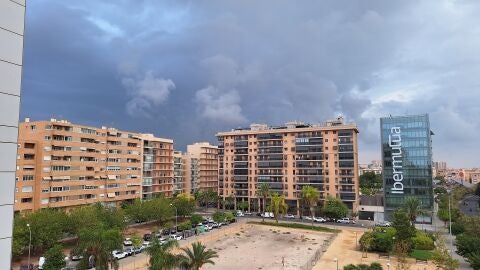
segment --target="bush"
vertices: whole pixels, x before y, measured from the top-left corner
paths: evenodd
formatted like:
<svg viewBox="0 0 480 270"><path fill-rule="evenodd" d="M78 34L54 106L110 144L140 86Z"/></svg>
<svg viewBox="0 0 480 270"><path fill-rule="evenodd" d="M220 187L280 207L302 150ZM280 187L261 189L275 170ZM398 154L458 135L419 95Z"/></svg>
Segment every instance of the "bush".
<svg viewBox="0 0 480 270"><path fill-rule="evenodd" d="M389 235L386 233L380 233L376 232L378 233L374 233L374 238L372 246L372 250L378 251L381 252L390 252L393 248L393 237Z"/></svg>
<svg viewBox="0 0 480 270"><path fill-rule="evenodd" d="M261 222L251 221L247 223L249 224L264 225L271 226L282 227L299 229L303 229L316 231L329 232L339 232L339 230L332 229L324 227L318 226L313 226L305 224L297 223L289 223Z"/></svg>
<svg viewBox="0 0 480 270"><path fill-rule="evenodd" d="M413 238L412 239L414 247L414 249L421 250L433 250L435 247L433 239L426 234L418 231L416 234L417 235Z"/></svg>
<svg viewBox="0 0 480 270"><path fill-rule="evenodd" d="M364 264L360 264L356 265L350 264L346 266L344 266L343 270L383 270L383 268L381 264L375 262L370 265Z"/></svg>
<svg viewBox="0 0 480 270"><path fill-rule="evenodd" d="M462 222L458 221L453 223L452 223L451 227L452 233L453 235L457 235L461 234L465 232L465 226Z"/></svg>
<svg viewBox="0 0 480 270"><path fill-rule="evenodd" d="M181 230L188 230L192 228L192 223L190 221L187 221L183 222L179 224L178 225L178 229Z"/></svg>

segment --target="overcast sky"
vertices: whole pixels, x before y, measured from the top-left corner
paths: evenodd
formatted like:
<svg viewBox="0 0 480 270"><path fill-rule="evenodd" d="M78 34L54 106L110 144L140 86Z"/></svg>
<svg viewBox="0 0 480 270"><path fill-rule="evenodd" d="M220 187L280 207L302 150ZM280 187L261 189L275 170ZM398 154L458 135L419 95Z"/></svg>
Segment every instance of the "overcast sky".
<svg viewBox="0 0 480 270"><path fill-rule="evenodd" d="M317 123L341 114L349 121L358 122L360 133L359 157L361 163L380 158L379 116L428 113L435 136L433 142L434 160L446 160L450 166L480 167L478 135L480 122L480 2L475 0L380 1L281 1L210 1L84 0L80 1L44 0L28 2L21 116L39 120L54 117L94 126L107 125L130 131L155 133L159 137L175 138L176 149L185 150L185 145L197 141L216 142L214 133L253 123L279 124L294 120Z"/></svg>

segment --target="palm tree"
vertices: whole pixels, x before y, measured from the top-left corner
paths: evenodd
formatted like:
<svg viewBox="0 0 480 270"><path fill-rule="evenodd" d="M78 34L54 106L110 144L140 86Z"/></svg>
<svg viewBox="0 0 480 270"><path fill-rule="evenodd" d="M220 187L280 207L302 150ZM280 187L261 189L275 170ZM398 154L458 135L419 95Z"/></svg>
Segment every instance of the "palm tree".
<svg viewBox="0 0 480 270"><path fill-rule="evenodd" d="M83 251L84 258L82 264L87 264L90 257L95 258L96 269L101 270L109 270L109 264L111 269L119 269L118 261L113 258L112 251L122 248L122 236L120 230L116 228L106 229L100 225L96 227L81 230L78 235L78 245L77 249Z"/></svg>
<svg viewBox="0 0 480 270"><path fill-rule="evenodd" d="M284 214L287 212L288 208L288 206L285 201L285 197L284 196L280 196L278 193L272 193L271 198L271 209L273 210L276 223L278 223L278 215L280 214Z"/></svg>
<svg viewBox="0 0 480 270"><path fill-rule="evenodd" d="M180 263L185 269L190 270L198 270L205 264L215 264L211 259L218 257L217 252L210 249L205 250L206 246L199 242L194 242L196 243L192 243L192 249L184 247L180 249L186 254L184 255L179 255L180 259Z"/></svg>
<svg viewBox="0 0 480 270"><path fill-rule="evenodd" d="M178 242L174 240L168 241L161 245L157 238L154 238L151 247L147 248L147 252L150 256L149 263L149 270L166 270L175 269L179 264L180 260L180 256L172 253L173 248L178 248Z"/></svg>
<svg viewBox="0 0 480 270"><path fill-rule="evenodd" d="M320 196L319 190L311 186L303 186L302 190L301 191L301 196L307 204L309 206L311 215L311 220L312 226L313 226L315 207L317 204L318 200Z"/></svg>
<svg viewBox="0 0 480 270"><path fill-rule="evenodd" d="M418 198L414 197L408 197L405 199L404 206L405 210L412 224L414 224L416 220L417 216L424 214L424 212L421 208L421 202Z"/></svg>
<svg viewBox="0 0 480 270"><path fill-rule="evenodd" d="M262 183L258 186L257 193L258 195L263 197L263 212L267 211L266 210L266 202L268 195L269 197L270 190L269 185L266 183ZM262 214L262 222L264 222L264 217Z"/></svg>

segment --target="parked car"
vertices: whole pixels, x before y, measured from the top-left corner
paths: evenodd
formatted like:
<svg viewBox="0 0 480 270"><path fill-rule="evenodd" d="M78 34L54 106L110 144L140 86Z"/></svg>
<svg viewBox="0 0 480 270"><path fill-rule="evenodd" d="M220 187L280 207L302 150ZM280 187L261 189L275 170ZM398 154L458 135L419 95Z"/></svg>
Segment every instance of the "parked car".
<svg viewBox="0 0 480 270"><path fill-rule="evenodd" d="M144 241L142 245L145 249L146 248L150 247L150 242L148 241Z"/></svg>
<svg viewBox="0 0 480 270"><path fill-rule="evenodd" d="M143 251L146 247L142 245L138 246L140 247L134 248L134 250L135 254L139 254L139 253L143 252Z"/></svg>
<svg viewBox="0 0 480 270"><path fill-rule="evenodd" d="M121 259L125 258L127 255L127 253L123 251L115 250L113 251L112 252L112 256L116 259L118 260Z"/></svg>
<svg viewBox="0 0 480 270"><path fill-rule="evenodd" d="M268 212L270 218L274 218L274 213L272 212Z"/></svg>
<svg viewBox="0 0 480 270"><path fill-rule="evenodd" d="M324 218L320 217L315 217L313 218L314 222L325 223L326 221Z"/></svg>
<svg viewBox="0 0 480 270"><path fill-rule="evenodd" d="M169 237L172 237L170 238L178 241L183 239L183 236L178 234L173 234Z"/></svg>
<svg viewBox="0 0 480 270"><path fill-rule="evenodd" d="M143 237L144 241L150 241L152 236L153 235L149 233L145 233Z"/></svg>
<svg viewBox="0 0 480 270"><path fill-rule="evenodd" d="M38 267L39 270L43 270L43 265L44 265L46 260L45 257L44 258L43 256L39 258Z"/></svg>
<svg viewBox="0 0 480 270"><path fill-rule="evenodd" d="M241 217L245 216L244 215L242 211L241 210L237 210L236 215L236 216Z"/></svg>
<svg viewBox="0 0 480 270"><path fill-rule="evenodd" d="M252 215L252 213L248 211L244 212L244 215L250 215L248 216Z"/></svg>
<svg viewBox="0 0 480 270"><path fill-rule="evenodd" d="M83 256L80 254L71 254L70 259L72 261L78 261L83 259Z"/></svg>
<svg viewBox="0 0 480 270"><path fill-rule="evenodd" d="M377 226L384 227L390 227L391 225L391 223L387 221L384 221L377 223Z"/></svg>
<svg viewBox="0 0 480 270"><path fill-rule="evenodd" d="M338 223L348 224L352 223L350 224L355 224L355 221L348 218L342 218L337 220Z"/></svg>
<svg viewBox="0 0 480 270"><path fill-rule="evenodd" d="M71 267L70 267L66 266L68 267L64 267L59 270L75 270L75 268Z"/></svg>
<svg viewBox="0 0 480 270"><path fill-rule="evenodd" d="M128 254L126 255L129 256L134 255L135 253L135 249L133 247L129 247L124 249L124 253Z"/></svg>
<svg viewBox="0 0 480 270"><path fill-rule="evenodd" d="M295 219L295 215L291 214L286 214L284 217L288 219Z"/></svg>
<svg viewBox="0 0 480 270"><path fill-rule="evenodd" d="M303 219L311 221L312 219L312 217L310 216L304 216Z"/></svg>
<svg viewBox="0 0 480 270"><path fill-rule="evenodd" d="M133 244L130 238L125 238L124 242L123 240L123 245L126 246L131 246Z"/></svg>

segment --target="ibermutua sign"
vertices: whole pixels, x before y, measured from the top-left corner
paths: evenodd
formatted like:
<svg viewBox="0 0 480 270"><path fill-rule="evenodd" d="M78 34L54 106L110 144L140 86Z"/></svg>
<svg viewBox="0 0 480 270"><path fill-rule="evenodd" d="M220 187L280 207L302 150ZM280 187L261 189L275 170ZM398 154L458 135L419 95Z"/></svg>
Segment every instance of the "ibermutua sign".
<svg viewBox="0 0 480 270"><path fill-rule="evenodd" d="M389 145L391 148L392 157L393 177L394 183L392 189L391 187L391 192L395 194L404 194L403 177L403 163L402 146L401 127L392 127L390 132L389 139Z"/></svg>

